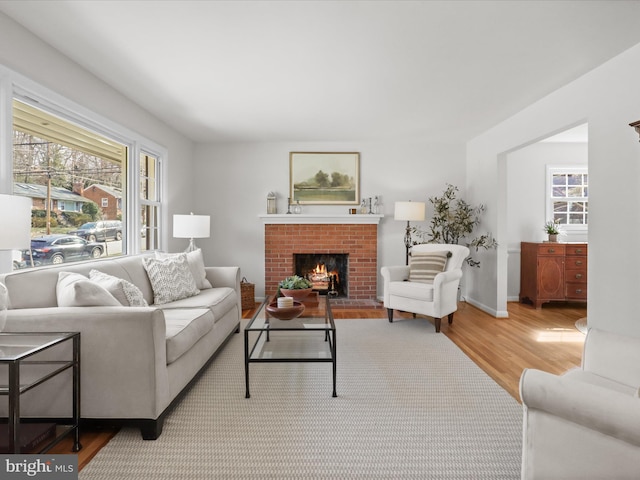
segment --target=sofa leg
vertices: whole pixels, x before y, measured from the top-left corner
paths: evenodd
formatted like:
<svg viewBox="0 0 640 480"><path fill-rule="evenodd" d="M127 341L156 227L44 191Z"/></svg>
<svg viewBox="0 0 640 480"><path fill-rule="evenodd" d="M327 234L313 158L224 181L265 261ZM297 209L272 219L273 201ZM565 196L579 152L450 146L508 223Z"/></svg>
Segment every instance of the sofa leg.
<svg viewBox="0 0 640 480"><path fill-rule="evenodd" d="M155 440L161 435L163 428L164 419L165 418L161 417L155 420L145 420L141 423L140 427L141 435L144 440Z"/></svg>
<svg viewBox="0 0 640 480"><path fill-rule="evenodd" d="M436 333L438 333L440 332L441 322L441 318L435 318L435 329Z"/></svg>
<svg viewBox="0 0 640 480"><path fill-rule="evenodd" d="M393 321L393 309L389 308L387 308L388 319L391 324Z"/></svg>
<svg viewBox="0 0 640 480"><path fill-rule="evenodd" d="M448 315L448 323L450 326L453 322L454 313L452 313Z"/></svg>

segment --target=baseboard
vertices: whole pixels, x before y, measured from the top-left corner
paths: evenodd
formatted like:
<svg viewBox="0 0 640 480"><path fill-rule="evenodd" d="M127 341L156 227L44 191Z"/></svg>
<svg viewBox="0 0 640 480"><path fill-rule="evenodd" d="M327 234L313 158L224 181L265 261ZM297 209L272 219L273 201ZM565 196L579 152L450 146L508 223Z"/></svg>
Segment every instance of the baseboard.
<svg viewBox="0 0 640 480"><path fill-rule="evenodd" d="M471 298L466 297L465 300L466 302L483 311L497 318L508 318L509 316L508 311L504 310L505 311L500 311L489 307Z"/></svg>

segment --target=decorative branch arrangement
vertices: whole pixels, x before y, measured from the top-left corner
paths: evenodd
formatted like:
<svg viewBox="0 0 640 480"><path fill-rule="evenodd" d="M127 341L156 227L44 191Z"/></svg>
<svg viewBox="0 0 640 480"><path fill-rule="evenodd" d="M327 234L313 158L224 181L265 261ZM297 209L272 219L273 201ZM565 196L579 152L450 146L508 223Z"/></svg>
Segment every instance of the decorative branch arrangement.
<svg viewBox="0 0 640 480"><path fill-rule="evenodd" d="M429 230L421 231L418 227L414 227L414 232L421 241L415 241L414 244L425 243L463 244L477 252L481 248L486 250L497 248L498 244L491 234L487 233L472 237L472 233L480 223L480 218L485 209L483 204L473 207L464 200L457 198L459 188L448 183L441 197L433 196L428 199L434 210L433 216L430 221ZM473 267L479 267L481 263L470 256L465 259L467 264Z"/></svg>

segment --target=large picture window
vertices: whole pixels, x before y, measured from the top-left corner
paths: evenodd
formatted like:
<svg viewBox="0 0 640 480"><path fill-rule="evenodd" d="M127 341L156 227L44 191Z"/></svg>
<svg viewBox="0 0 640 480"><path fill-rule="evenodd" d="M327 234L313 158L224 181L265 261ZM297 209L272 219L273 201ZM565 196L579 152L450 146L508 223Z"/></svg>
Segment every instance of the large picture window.
<svg viewBox="0 0 640 480"><path fill-rule="evenodd" d="M102 256L114 256L145 250L160 248L161 205L159 183L160 159L157 154L132 155L137 148L135 141L126 144L83 125L31 104L21 98L13 98L13 194L29 197L32 202L32 239L43 239L52 244L62 236L80 237L86 242L102 243ZM51 263L89 259L81 256L61 255L51 257L44 252L36 252L32 241L32 249L21 252L21 261L14 261L14 268L34 267ZM140 176L140 195L136 195L139 188L130 188Z"/></svg>

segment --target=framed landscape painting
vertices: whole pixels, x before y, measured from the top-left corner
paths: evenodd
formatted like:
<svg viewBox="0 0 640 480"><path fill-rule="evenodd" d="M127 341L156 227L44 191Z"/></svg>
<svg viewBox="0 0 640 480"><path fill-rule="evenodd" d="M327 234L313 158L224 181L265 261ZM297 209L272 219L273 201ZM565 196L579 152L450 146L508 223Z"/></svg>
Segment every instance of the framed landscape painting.
<svg viewBox="0 0 640 480"><path fill-rule="evenodd" d="M359 180L359 153L353 152L336 153L322 152L290 152L290 197L292 202L298 202L302 204L341 204L358 205L360 201Z"/></svg>

